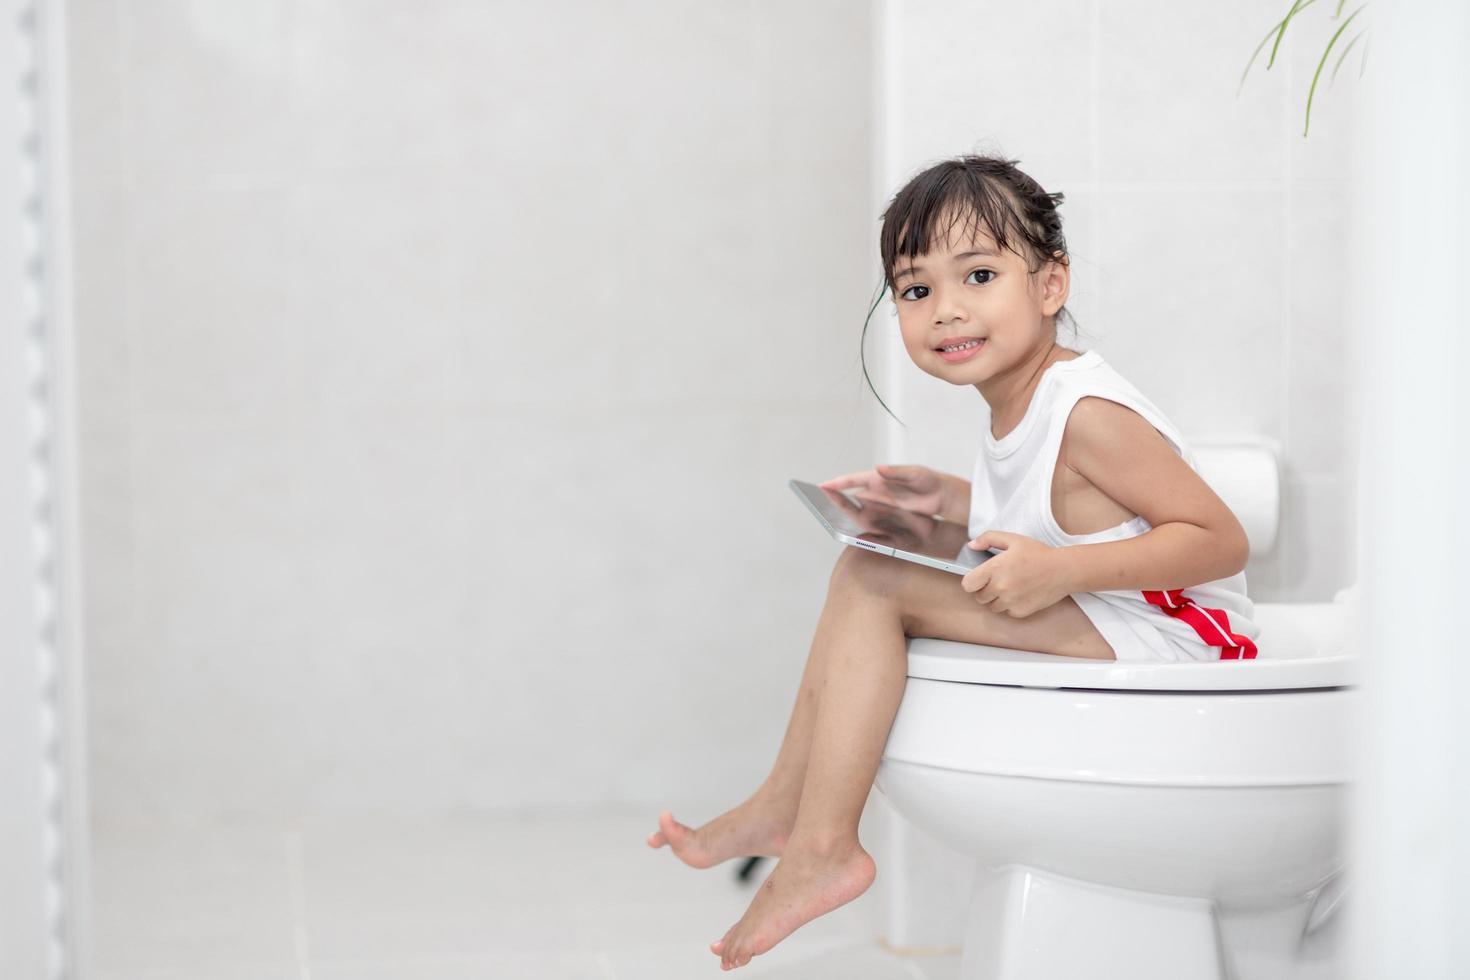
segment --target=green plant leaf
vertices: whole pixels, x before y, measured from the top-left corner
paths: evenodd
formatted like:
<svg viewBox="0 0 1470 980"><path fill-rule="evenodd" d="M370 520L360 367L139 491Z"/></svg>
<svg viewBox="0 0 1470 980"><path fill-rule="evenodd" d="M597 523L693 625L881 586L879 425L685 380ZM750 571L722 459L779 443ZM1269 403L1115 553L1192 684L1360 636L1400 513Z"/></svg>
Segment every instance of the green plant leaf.
<svg viewBox="0 0 1470 980"><path fill-rule="evenodd" d="M1366 29L1354 36L1354 37L1343 51L1335 65L1330 80L1330 84L1335 82L1335 77L1339 68L1346 57L1358 40L1362 38L1366 33Z"/></svg>
<svg viewBox="0 0 1470 980"><path fill-rule="evenodd" d="M1305 138L1309 130L1311 103L1322 69L1326 62L1332 48L1348 25L1368 4L1364 3L1345 19L1331 38L1314 74L1308 97L1306 111L1306 123L1303 134Z"/></svg>
<svg viewBox="0 0 1470 980"><path fill-rule="evenodd" d="M1316 0L1297 0L1284 19L1270 28L1253 53L1242 75L1237 91L1237 98L1243 86L1250 68L1266 43L1272 37L1273 33L1277 35L1277 46L1291 17ZM1276 49L1274 45L1271 60L1266 67L1268 71L1274 62Z"/></svg>
<svg viewBox="0 0 1470 980"><path fill-rule="evenodd" d="M1286 28L1292 17L1311 4L1315 0L1307 0L1303 2L1297 1L1280 24L1276 41L1273 45L1271 56L1268 62L1267 69L1273 66L1275 58Z"/></svg>

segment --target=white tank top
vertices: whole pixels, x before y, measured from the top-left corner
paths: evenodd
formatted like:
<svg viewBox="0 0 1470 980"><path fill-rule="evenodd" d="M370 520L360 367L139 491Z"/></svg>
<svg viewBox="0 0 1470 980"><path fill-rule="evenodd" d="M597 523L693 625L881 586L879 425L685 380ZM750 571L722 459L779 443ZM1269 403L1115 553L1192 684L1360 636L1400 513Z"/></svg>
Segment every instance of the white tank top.
<svg viewBox="0 0 1470 980"><path fill-rule="evenodd" d="M968 532L972 538L992 529L1025 535L1055 547L1122 540L1143 534L1153 527L1142 515L1105 530L1075 536L1059 527L1051 508L1051 486L1067 418L1078 400L1086 396L1103 397L1129 407L1153 424L1193 470L1197 470L1194 454L1175 427L1156 406L1110 366L1095 349L1070 360L1054 362L1046 368L1020 423L1002 439L994 439L988 423L973 473ZM1176 661L1256 658L1260 628L1254 621L1254 605L1247 595L1243 571L1229 577L1197 585L1165 590L1127 590L1075 593L1071 596L1115 651L1118 660Z"/></svg>

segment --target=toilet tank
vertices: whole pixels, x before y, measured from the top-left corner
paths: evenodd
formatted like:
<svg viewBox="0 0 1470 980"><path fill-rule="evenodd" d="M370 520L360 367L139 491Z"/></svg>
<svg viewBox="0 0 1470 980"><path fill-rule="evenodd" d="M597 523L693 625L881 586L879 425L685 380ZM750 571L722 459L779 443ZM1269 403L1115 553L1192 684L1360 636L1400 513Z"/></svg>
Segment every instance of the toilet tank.
<svg viewBox="0 0 1470 980"><path fill-rule="evenodd" d="M1257 436L1224 437L1213 436L1192 437L1185 433L1184 438L1194 457L1196 471L1234 513L1243 526L1249 539L1252 558L1269 554L1275 546L1280 523L1281 480L1279 462L1281 456L1279 443L1267 437Z"/></svg>

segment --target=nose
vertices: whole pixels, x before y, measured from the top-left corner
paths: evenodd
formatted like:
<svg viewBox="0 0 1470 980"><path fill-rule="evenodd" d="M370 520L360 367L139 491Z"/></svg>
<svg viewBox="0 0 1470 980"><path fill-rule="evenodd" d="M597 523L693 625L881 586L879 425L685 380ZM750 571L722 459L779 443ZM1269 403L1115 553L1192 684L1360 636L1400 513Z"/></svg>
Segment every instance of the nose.
<svg viewBox="0 0 1470 980"><path fill-rule="evenodd" d="M944 325L957 318L963 320L966 316L966 312L961 304L952 296L948 290L940 290L936 292L935 317L935 325Z"/></svg>

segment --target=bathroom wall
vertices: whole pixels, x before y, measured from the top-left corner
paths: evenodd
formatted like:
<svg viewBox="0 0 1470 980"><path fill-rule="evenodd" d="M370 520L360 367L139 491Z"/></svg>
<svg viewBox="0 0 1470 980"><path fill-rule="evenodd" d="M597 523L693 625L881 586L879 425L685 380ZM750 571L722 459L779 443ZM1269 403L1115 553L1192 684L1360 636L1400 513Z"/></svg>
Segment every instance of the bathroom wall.
<svg viewBox="0 0 1470 980"><path fill-rule="evenodd" d="M1253 50L1290 5L1271 0L1227 5L1063 0L1024 4L943 0L886 0L876 60L885 67L877 124L879 186L869 209L876 216L908 177L941 158L966 152L996 152L1014 160L1049 191L1066 194L1061 209L1073 263L1069 307L1082 333L1059 324L1059 342L1077 349L1095 348L1193 438L1239 435L1277 439L1282 455L1283 513L1277 548L1253 555L1245 573L1251 597L1268 602L1326 601L1354 579L1356 489L1351 346L1347 341L1344 274L1349 248L1350 154L1360 102L1358 46L1331 80L1332 68L1356 28L1351 24L1322 72L1304 139L1307 91L1326 44L1341 22L1326 9L1306 9L1291 23L1270 71L1268 42L1240 85ZM883 351L879 393L905 426L885 417L880 453L888 461L921 461L968 477L990 416L972 386L949 386L916 368L902 347L891 301L885 297L874 345Z"/></svg>
<svg viewBox="0 0 1470 980"><path fill-rule="evenodd" d="M787 478L823 479L870 459L873 428L856 345L871 294L869 8L853 3L507 2L313 0L71 0L77 309L92 787L99 822L658 802L678 808L727 806L762 778L779 743L837 549L784 486Z"/></svg>
<svg viewBox="0 0 1470 980"><path fill-rule="evenodd" d="M1256 64L1238 99L1234 89L1252 49L1282 11L1253 1L1222 31L1216 9L1062 0L1033 4L762 2L740 4L289 0L69 0L86 643L94 815L108 821L569 806L657 801L694 815L734 803L763 777L782 736L837 546L817 530L783 484L910 458L967 475L986 418L973 389L947 389L906 362L891 318L875 316L866 369L908 429L892 428L864 383L857 342L878 279L877 216L888 196L927 160L976 148L1006 151L1052 190L1061 190L1075 265L1072 306L1085 336L1192 434L1262 433L1282 441L1286 482L1282 545L1247 569L1253 596L1277 601L1328 597L1352 567L1352 486L1340 288L1356 56L1316 96L1309 139L1300 139L1306 85L1326 34L1289 35L1273 71ZM725 513L726 545L706 541L710 511Z"/></svg>

